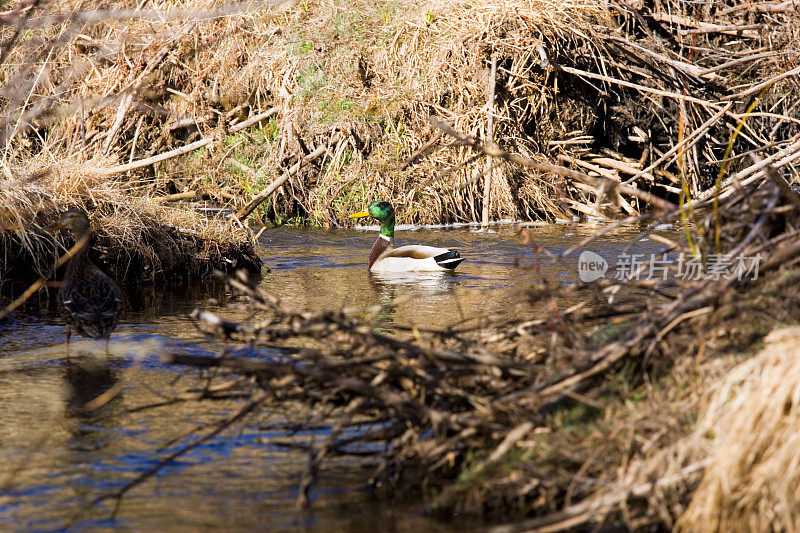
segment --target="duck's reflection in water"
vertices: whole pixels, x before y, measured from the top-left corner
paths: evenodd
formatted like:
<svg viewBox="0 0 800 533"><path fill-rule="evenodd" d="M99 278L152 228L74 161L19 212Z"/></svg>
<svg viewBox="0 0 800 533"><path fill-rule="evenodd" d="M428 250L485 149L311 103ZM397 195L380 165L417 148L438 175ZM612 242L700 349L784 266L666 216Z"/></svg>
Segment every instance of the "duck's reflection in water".
<svg viewBox="0 0 800 533"><path fill-rule="evenodd" d="M383 309L375 316L375 322L386 323L394 323L397 307L409 300L413 300L415 304L433 308L453 305L455 298L458 274L451 271L421 272L411 272L393 273L369 273L370 286L376 291Z"/></svg>
<svg viewBox="0 0 800 533"><path fill-rule="evenodd" d="M66 399L65 414L68 418L91 419L98 419L108 415L120 401L120 389L118 385L119 379L118 372L110 366L105 358L91 355L85 355L77 358L73 357L66 360L64 371L64 381L66 392Z"/></svg>
<svg viewBox="0 0 800 533"><path fill-rule="evenodd" d="M452 294L454 288L459 275L451 271L429 271L410 272L386 272L376 273L368 272L371 285L381 294L388 289L402 287L427 295L437 295Z"/></svg>

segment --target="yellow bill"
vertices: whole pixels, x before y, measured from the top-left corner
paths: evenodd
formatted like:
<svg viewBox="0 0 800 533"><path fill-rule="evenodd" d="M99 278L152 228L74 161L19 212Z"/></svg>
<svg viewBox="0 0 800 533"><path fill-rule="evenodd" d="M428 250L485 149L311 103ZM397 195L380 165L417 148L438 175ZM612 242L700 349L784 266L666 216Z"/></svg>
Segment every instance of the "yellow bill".
<svg viewBox="0 0 800 533"><path fill-rule="evenodd" d="M365 211L361 211L361 212L354 213L349 216L349 218L360 218L369 217L370 215L369 213Z"/></svg>

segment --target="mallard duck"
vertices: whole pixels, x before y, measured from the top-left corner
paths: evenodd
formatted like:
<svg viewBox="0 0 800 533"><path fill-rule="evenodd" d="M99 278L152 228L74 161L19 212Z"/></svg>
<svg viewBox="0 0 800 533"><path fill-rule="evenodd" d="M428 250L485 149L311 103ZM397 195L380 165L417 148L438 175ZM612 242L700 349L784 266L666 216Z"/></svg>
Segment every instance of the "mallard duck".
<svg viewBox="0 0 800 533"><path fill-rule="evenodd" d="M370 252L368 263L369 270L373 272L437 271L454 270L463 260L458 251L423 245L409 245L393 248L395 221L395 211L391 204L385 201L375 201L369 205L367 211L351 214L350 218L374 217L380 224L380 233Z"/></svg>
<svg viewBox="0 0 800 533"><path fill-rule="evenodd" d="M63 213L58 222L49 229L67 229L71 232L76 242L85 237L87 241L68 262L64 278L59 289L57 297L60 312L67 324L66 339L69 344L72 329L84 336L92 338L105 338L107 347L110 335L117 325L123 305L123 295L118 285L95 265L88 257L91 240L91 226L86 213L79 209L73 208Z"/></svg>

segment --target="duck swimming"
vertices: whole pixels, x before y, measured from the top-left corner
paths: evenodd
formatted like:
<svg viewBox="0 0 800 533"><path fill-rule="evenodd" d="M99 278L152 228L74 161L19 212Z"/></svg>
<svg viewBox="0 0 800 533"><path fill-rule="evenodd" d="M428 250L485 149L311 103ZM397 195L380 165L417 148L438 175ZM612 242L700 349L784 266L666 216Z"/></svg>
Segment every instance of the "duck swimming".
<svg viewBox="0 0 800 533"><path fill-rule="evenodd" d="M371 272L441 271L453 271L463 260L458 251L423 245L408 245L394 248L395 211L391 204L385 201L375 201L369 205L368 210L352 214L349 218L357 218L372 217L380 222L380 233L370 252L368 263L368 267Z"/></svg>

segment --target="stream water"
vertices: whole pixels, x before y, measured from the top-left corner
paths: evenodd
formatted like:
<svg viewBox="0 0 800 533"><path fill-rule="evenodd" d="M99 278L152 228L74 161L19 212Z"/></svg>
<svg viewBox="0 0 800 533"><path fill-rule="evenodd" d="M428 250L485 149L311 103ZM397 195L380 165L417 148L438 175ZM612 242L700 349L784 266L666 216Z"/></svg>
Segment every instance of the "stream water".
<svg viewBox="0 0 800 533"><path fill-rule="evenodd" d="M266 414L264 420L230 430L191 451L128 492L119 502L108 500L92 505L93 500L154 467L164 456L199 437L193 429L204 422L210 426L242 407L242 400L174 403L158 408L141 408L174 397L174 390L189 387L198 373L162 364L158 356L166 350L218 354L219 344L199 334L186 315L211 297L225 300L226 294L217 282L184 287L145 289L129 295L131 310L124 316L110 343L110 369L91 365L92 357L105 358L105 343L73 337L67 364L64 330L51 306L32 304L8 322L0 323L0 531L100 531L109 530L156 531L239 530L372 532L378 523L382 531L451 531L471 529L463 523L438 521L428 517L419 501L390 502L373 500L362 488L368 472L361 463L341 461L326 469L314 490L312 511L297 513L294 508L296 489L306 458L272 446L260 426L288 415L282 413ZM576 280L577 253L554 264L535 251L534 244L557 254L597 229L594 225L562 224L527 227L532 243L523 246L511 225L496 225L486 234L469 227L429 229L398 228L399 241L458 248L466 259L454 273L375 278L365 271L366 255L376 236L374 231L269 229L260 238L261 254L272 271L265 273L260 283L298 309L367 308L381 303L381 310L362 313L389 330L392 324L445 326L469 317L506 314L526 299L525 290L533 280L545 278L556 284ZM127 372L130 376L121 395L89 417L73 412L73 400L82 390L86 396ZM613 264L639 230L627 227L588 246ZM664 245L647 240L635 244L635 253L648 254L661 250Z"/></svg>

